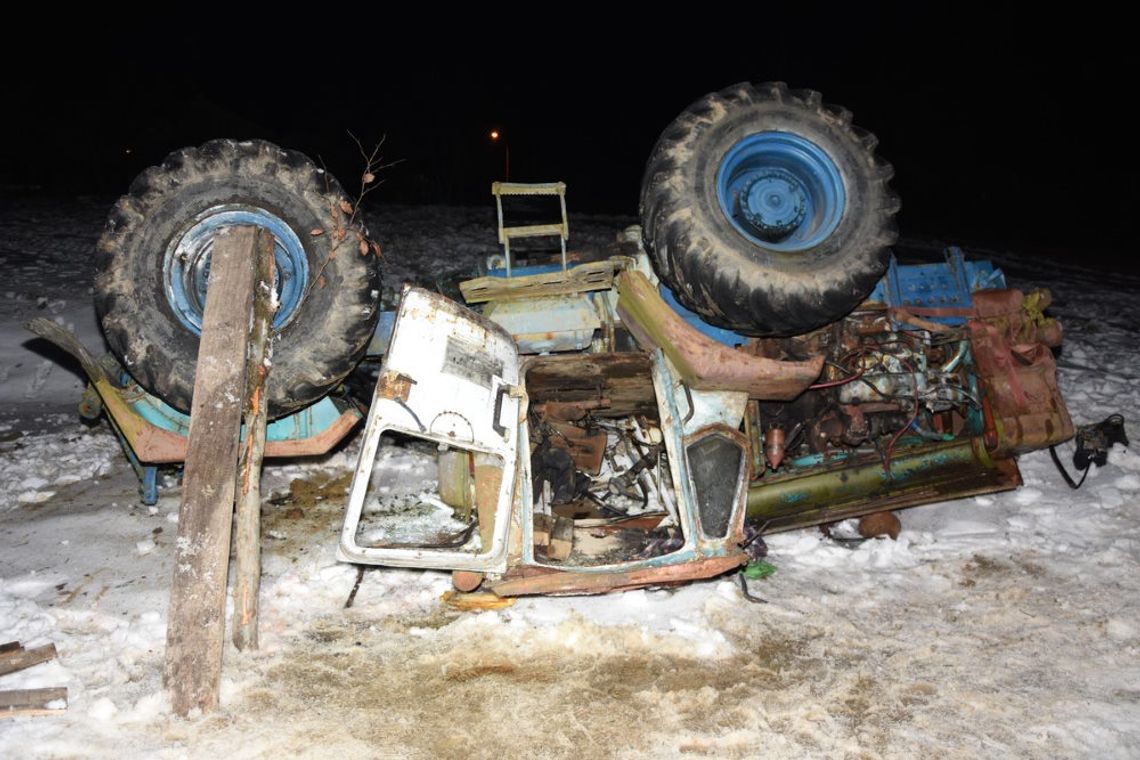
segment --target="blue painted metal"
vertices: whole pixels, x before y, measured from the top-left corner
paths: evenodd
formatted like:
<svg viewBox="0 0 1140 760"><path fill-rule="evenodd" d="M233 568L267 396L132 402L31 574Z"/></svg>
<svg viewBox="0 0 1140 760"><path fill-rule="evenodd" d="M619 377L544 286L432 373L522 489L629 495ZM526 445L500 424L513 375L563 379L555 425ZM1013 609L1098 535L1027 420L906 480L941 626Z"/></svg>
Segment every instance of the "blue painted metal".
<svg viewBox="0 0 1140 760"><path fill-rule="evenodd" d="M342 413L331 398L326 396L315 403L297 412L270 422L267 428L266 441L301 440L318 435L333 425L340 417Z"/></svg>
<svg viewBox="0 0 1140 760"><path fill-rule="evenodd" d="M972 292L977 289L1006 287L1004 273L987 260L968 261L959 247L948 247L945 252L946 261L942 263L913 265L900 265L892 254L887 274L876 285L868 299L896 307L914 306L969 308L972 304ZM677 300L672 290L662 283L658 289L664 301L692 327L711 339L731 348L748 342L748 337L727 329L708 324L696 313L688 309ZM561 271L560 264L514 267L512 277ZM926 316L929 320L950 325L963 324L966 318L959 316ZM489 276L508 277L505 268L492 268L487 271ZM390 335L390 327L385 327L384 318L389 313L382 313L377 335L384 330ZM540 327L548 325L544 311L534 324ZM534 333L548 332L547 329L534 329ZM563 350L547 348L543 350Z"/></svg>
<svg viewBox="0 0 1140 760"><path fill-rule="evenodd" d="M544 265L513 266L509 274L505 267L492 267L488 268L487 275L502 278L517 277L540 274L545 274L562 271L562 264L542 264ZM575 263L568 263L568 268L572 268L578 264Z"/></svg>
<svg viewBox="0 0 1140 760"><path fill-rule="evenodd" d="M910 423L909 429L913 430L924 440L939 442L943 442L955 440L955 436L950 433L939 433L932 430L928 430L920 425L917 418Z"/></svg>
<svg viewBox="0 0 1140 760"><path fill-rule="evenodd" d="M706 322L695 312L688 309L678 302L672 290L662 283L659 288L660 295L667 304L692 327L708 337L730 347L742 345L747 342L748 338L728 329L714 326Z"/></svg>
<svg viewBox="0 0 1140 760"><path fill-rule="evenodd" d="M279 441L300 440L318 435L328 429L340 417L341 412L331 398L327 396L297 412L270 422L267 427L266 441ZM154 396L147 393L126 377L125 400L137 414L152 425L180 436L188 436L190 416L173 408ZM243 427L242 438L246 434Z"/></svg>
<svg viewBox="0 0 1140 760"><path fill-rule="evenodd" d="M143 471L140 486L141 497L144 505L148 506L152 506L156 504L158 499L158 467L154 465L145 465Z"/></svg>
<svg viewBox="0 0 1140 760"><path fill-rule="evenodd" d="M722 160L717 173L716 186L719 201L726 218L746 237L766 249L784 252L804 251L822 243L838 226L846 207L845 187L839 169L827 153L817 144L799 135L777 131L768 131L749 135L734 145Z"/></svg>
<svg viewBox="0 0 1140 760"><path fill-rule="evenodd" d="M309 265L305 250L296 232L279 217L262 208L237 204L210 208L198 215L190 228L168 246L163 260L163 283L168 302L174 314L182 324L196 334L200 334L213 244L217 233L223 229L236 226L255 226L269 231L274 235L276 272L274 285L278 295L279 307L274 317L274 327L279 329L289 323L303 299L309 276Z"/></svg>
<svg viewBox="0 0 1140 760"><path fill-rule="evenodd" d="M293 414L271 422L267 426L266 441L300 440L321 434L335 423L341 415L341 411L330 397L326 396L317 402ZM189 434L189 417L144 391L124 373L119 380L124 386L124 399L135 413L151 424L162 429L184 437ZM113 420L109 417L124 452L140 483L140 494L144 505L152 506L157 503L159 466L142 463ZM245 433L244 426L240 435L244 441Z"/></svg>
<svg viewBox="0 0 1140 760"><path fill-rule="evenodd" d="M381 311L374 332L366 351L367 356L381 356L386 354L394 330L397 310Z"/></svg>
<svg viewBox="0 0 1140 760"><path fill-rule="evenodd" d="M150 506L156 505L158 498L158 466L144 464L140 461L128 442L112 418L108 415L112 428L129 463L139 480L139 492L143 505Z"/></svg>
<svg viewBox="0 0 1140 760"><path fill-rule="evenodd" d="M588 349L595 331L602 326L598 310L595 306L593 294L535 297L509 301L489 302L482 313L509 331L523 355ZM487 272L488 276L504 278L522 277L564 271L560 263L512 267L510 273L503 267L490 267ZM568 269L573 269L578 263L568 263Z"/></svg>
<svg viewBox="0 0 1140 760"><path fill-rule="evenodd" d="M924 308L969 308L972 304L972 292L981 289L1006 287L1004 273L989 261L966 261L960 247L950 247L945 250L946 263L915 265L899 265L893 254L887 273L871 293L869 300L881 302L893 308L919 307ZM923 316L927 320L950 325L961 325L967 320L965 316Z"/></svg>
<svg viewBox="0 0 1140 760"><path fill-rule="evenodd" d="M834 451L829 451L827 455L820 453L815 453L806 455L787 461L789 470L793 470L809 469L820 466L826 462L831 462L842 461L848 458L849 452L843 449L839 449Z"/></svg>
<svg viewBox="0 0 1140 760"><path fill-rule="evenodd" d="M512 335L520 353L531 354L565 351L579 351L589 348L596 330L603 326L590 293L558 296L547 296L488 303L483 312L485 316L503 327Z"/></svg>
<svg viewBox="0 0 1140 760"><path fill-rule="evenodd" d="M983 433L985 424L983 410L980 404L972 404L968 406L965 430L977 437ZM966 375L971 396L975 399L981 399L976 366L972 356L972 352L968 351L966 356L967 370Z"/></svg>

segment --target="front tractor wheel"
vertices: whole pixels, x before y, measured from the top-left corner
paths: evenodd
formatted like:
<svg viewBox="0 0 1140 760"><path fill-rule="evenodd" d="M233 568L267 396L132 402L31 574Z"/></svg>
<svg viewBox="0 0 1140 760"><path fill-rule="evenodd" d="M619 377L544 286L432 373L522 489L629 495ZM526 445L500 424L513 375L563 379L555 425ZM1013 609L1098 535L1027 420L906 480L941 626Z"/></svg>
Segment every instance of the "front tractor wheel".
<svg viewBox="0 0 1140 760"><path fill-rule="evenodd" d="M282 416L316 401L348 374L361 358L378 320L379 260L368 247L363 226L353 218L353 208L334 179L301 154L261 141L218 140L171 153L161 165L144 171L114 207L97 247L96 306L106 338L118 360L142 387L181 411L189 411L212 252L216 234L229 227L247 225L269 230L275 239L276 291L279 307L274 319L273 366L266 385L271 416Z"/></svg>

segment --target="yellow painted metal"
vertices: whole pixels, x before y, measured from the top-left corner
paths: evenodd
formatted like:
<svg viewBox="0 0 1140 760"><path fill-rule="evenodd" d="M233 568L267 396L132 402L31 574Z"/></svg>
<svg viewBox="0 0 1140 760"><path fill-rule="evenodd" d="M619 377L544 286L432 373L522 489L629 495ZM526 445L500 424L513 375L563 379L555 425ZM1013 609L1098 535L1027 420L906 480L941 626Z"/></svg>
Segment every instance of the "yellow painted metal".
<svg viewBox="0 0 1140 760"><path fill-rule="evenodd" d="M585 292L611 289L615 271L629 265L631 260L624 257L614 257L606 261L583 263L569 270L507 278L487 276L464 281L459 286L466 302L470 304L491 301L504 301L538 297L576 294Z"/></svg>
<svg viewBox="0 0 1140 760"><path fill-rule="evenodd" d="M492 191L494 195L559 195L564 196L566 188L565 182L537 183L497 182L492 183Z"/></svg>
<svg viewBox="0 0 1140 760"><path fill-rule="evenodd" d="M118 389L105 377L91 378L92 384L102 400L104 408L111 420L126 440L133 451L142 451L144 445L143 436L152 430L153 426L134 410L125 400Z"/></svg>
<svg viewBox="0 0 1140 760"><path fill-rule="evenodd" d="M562 269L567 270L566 245L569 233L565 195L566 187L564 182L542 183L525 183L493 182L492 193L495 197L498 217L498 241L504 248L507 274L510 278L512 266L510 247L510 240L515 239L554 236L560 239ZM560 223L505 226L502 200L502 196L557 196L560 202L561 218Z"/></svg>
<svg viewBox="0 0 1140 760"><path fill-rule="evenodd" d="M181 461L173 458L172 446L180 437L155 427L134 410L124 397L120 389L116 388L101 365L73 334L54 322L43 318L36 318L24 325L27 329L64 350L80 362L113 425L118 429L133 451L138 452L154 449L158 455L146 461L156 462Z"/></svg>
<svg viewBox="0 0 1140 760"><path fill-rule="evenodd" d="M565 231L563 225L558 223L552 223L550 224L538 224L503 228L502 232L511 239L536 237L555 236L563 236Z"/></svg>

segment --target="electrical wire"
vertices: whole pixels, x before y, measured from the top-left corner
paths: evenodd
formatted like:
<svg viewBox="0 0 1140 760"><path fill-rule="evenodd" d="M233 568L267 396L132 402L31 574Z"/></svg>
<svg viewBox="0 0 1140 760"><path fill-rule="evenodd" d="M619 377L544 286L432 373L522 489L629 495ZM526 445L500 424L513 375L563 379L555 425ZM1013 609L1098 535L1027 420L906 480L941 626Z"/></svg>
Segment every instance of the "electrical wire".
<svg viewBox="0 0 1140 760"><path fill-rule="evenodd" d="M1050 456L1067 484L1074 490L1079 489L1084 483L1091 468L1091 461L1084 469L1080 481L1074 481L1063 465L1059 457L1056 452L1055 446L1051 445L1049 448Z"/></svg>
<svg viewBox="0 0 1140 760"><path fill-rule="evenodd" d="M846 377L831 381L827 381L810 385L807 390L817 390L841 386L858 379L862 378L865 371L865 367L860 367L857 372Z"/></svg>

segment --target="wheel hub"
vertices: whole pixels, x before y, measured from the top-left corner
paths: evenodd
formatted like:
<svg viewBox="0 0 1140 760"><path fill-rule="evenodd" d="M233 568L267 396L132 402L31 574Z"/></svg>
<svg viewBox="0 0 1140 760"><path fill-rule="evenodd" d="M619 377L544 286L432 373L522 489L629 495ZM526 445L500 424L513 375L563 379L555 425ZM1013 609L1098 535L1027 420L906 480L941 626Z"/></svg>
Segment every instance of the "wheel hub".
<svg viewBox="0 0 1140 760"><path fill-rule="evenodd" d="M803 187L791 173L780 169L773 169L767 172L756 173L749 179L739 194L740 212L748 223L766 240L777 241L791 234L803 221L806 215L807 196Z"/></svg>
<svg viewBox="0 0 1140 760"><path fill-rule="evenodd" d="M272 213L262 208L238 204L211 207L197 215L186 230L168 246L163 263L163 282L167 300L173 312L182 324L196 334L200 334L213 248L216 237L221 230L237 226L255 226L269 231L274 237L275 278L274 285L279 305L273 321L274 328L280 329L287 325L297 313L308 279L308 259L299 238L289 225Z"/></svg>
<svg viewBox="0 0 1140 760"><path fill-rule="evenodd" d="M722 210L733 226L746 237L768 249L790 252L805 251L823 242L838 226L845 208L845 190L842 176L834 161L819 145L801 136L786 132L770 131L750 135L736 143L722 159L717 175L717 192Z"/></svg>

